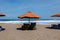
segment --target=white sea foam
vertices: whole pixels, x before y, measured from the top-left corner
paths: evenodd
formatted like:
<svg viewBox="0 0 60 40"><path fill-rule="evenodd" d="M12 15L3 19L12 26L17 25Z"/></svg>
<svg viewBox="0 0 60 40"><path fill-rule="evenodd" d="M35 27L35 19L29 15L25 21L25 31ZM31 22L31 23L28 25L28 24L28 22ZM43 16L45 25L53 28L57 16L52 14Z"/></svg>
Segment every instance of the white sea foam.
<svg viewBox="0 0 60 40"><path fill-rule="evenodd" d="M55 24L60 23L60 20L42 20L38 21L30 21L31 22L36 22L38 24ZM0 23L6 23L17 24L28 23L29 21L0 21Z"/></svg>

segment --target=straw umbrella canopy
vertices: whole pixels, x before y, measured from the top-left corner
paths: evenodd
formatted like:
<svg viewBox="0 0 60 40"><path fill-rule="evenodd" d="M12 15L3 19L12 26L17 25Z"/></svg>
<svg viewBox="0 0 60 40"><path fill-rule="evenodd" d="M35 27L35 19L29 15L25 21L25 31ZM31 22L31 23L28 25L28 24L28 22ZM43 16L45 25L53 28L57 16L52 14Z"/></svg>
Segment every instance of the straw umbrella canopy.
<svg viewBox="0 0 60 40"><path fill-rule="evenodd" d="M0 12L0 17L2 17L6 15L2 13L1 14Z"/></svg>
<svg viewBox="0 0 60 40"><path fill-rule="evenodd" d="M54 14L50 17L60 17L60 12L56 14Z"/></svg>
<svg viewBox="0 0 60 40"><path fill-rule="evenodd" d="M20 18L29 18L29 22L30 22L30 18L41 18L35 14L33 14L33 13L29 11L29 12L26 13L20 16L17 17Z"/></svg>
<svg viewBox="0 0 60 40"><path fill-rule="evenodd" d="M0 12L0 17L2 17L7 16L5 14L1 13Z"/></svg>
<svg viewBox="0 0 60 40"><path fill-rule="evenodd" d="M51 17L60 17L60 11L59 13L53 14ZM56 19L57 18L55 18L55 19Z"/></svg>

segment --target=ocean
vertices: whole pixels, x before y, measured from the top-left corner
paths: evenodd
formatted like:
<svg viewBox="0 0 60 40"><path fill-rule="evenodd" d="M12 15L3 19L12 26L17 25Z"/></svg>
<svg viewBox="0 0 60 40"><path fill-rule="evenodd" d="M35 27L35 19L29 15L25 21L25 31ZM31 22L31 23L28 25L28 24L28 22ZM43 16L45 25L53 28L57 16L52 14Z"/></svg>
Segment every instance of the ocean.
<svg viewBox="0 0 60 40"><path fill-rule="evenodd" d="M29 22L28 19L22 19L24 20L20 19L0 19L0 23L8 23L15 24L19 24L28 23ZM60 22L60 20L56 20L50 19L35 19L37 20L34 19L29 21L32 22L36 22L38 24L59 24Z"/></svg>

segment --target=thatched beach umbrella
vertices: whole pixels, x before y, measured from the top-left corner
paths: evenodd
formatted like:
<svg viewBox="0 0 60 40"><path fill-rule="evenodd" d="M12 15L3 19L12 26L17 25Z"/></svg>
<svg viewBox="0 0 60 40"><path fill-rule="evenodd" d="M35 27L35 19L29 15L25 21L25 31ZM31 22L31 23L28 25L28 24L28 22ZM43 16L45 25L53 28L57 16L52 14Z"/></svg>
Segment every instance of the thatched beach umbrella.
<svg viewBox="0 0 60 40"><path fill-rule="evenodd" d="M0 27L0 31L6 30L5 29L5 27L4 29L1 25ZM1 14L0 12L0 17L2 17L6 15L2 13Z"/></svg>
<svg viewBox="0 0 60 40"><path fill-rule="evenodd" d="M0 13L0 17L5 16L5 14Z"/></svg>
<svg viewBox="0 0 60 40"><path fill-rule="evenodd" d="M33 14L33 13L29 11L29 12L26 13L20 16L17 17L20 18L28 18L29 20L30 23L30 18L41 18L35 14Z"/></svg>
<svg viewBox="0 0 60 40"><path fill-rule="evenodd" d="M59 13L53 14L51 17L60 17L60 11ZM57 18L55 18L55 19L56 19Z"/></svg>
<svg viewBox="0 0 60 40"><path fill-rule="evenodd" d="M56 24L52 25L52 28L59 29L60 29L60 23L57 24L59 25L54 25ZM60 17L60 11L59 13L53 14L51 17ZM57 18L55 18L55 19L56 19Z"/></svg>
<svg viewBox="0 0 60 40"><path fill-rule="evenodd" d="M50 17L60 17L60 12L56 14L54 14Z"/></svg>

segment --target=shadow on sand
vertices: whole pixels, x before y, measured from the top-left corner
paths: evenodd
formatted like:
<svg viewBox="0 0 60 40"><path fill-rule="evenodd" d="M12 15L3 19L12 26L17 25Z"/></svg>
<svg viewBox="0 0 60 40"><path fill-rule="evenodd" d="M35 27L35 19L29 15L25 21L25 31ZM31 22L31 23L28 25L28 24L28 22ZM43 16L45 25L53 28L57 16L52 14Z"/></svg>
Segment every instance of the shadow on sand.
<svg viewBox="0 0 60 40"><path fill-rule="evenodd" d="M48 29L55 29L60 30L60 28L58 28L46 27Z"/></svg>

